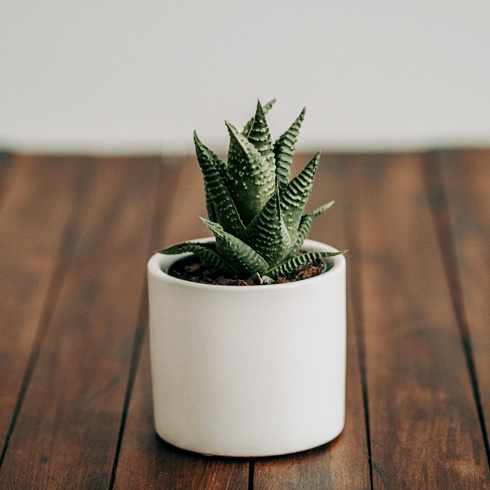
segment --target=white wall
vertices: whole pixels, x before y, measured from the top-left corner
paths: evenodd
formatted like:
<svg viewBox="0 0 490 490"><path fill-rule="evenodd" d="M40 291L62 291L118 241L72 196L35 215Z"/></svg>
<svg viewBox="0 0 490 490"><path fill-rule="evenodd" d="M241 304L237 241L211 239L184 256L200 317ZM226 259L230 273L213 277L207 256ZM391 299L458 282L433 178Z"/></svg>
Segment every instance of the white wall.
<svg viewBox="0 0 490 490"><path fill-rule="evenodd" d="M70 151L163 151L175 153L192 151L192 130L196 127L203 141L220 148L227 143L224 118L240 126L253 113L257 96L264 102L275 96L279 100L270 118L274 135L280 135L305 104L308 110L300 141L302 148L389 148L439 145L490 144L490 0L386 0L250 1L92 0L4 1L0 5L0 147Z"/></svg>

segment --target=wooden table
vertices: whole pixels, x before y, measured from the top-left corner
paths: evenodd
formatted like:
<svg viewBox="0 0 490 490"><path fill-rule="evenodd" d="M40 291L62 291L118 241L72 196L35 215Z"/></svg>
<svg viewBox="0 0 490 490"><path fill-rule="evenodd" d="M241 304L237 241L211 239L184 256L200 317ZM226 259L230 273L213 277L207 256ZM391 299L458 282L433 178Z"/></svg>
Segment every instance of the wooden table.
<svg viewBox="0 0 490 490"><path fill-rule="evenodd" d="M335 198L337 204L317 221L310 237L348 250L348 335L347 420L344 432L334 442L301 454L265 459L211 458L181 451L160 440L153 432L147 331L146 262L152 251L179 241L208 234L197 216L206 214L201 177L194 158L99 158L2 154L0 170L0 444L1 454L0 489L59 489L356 489L484 489L489 488L490 362L490 150L461 150L394 154L324 154L309 209ZM295 172L306 163L306 156L298 156Z"/></svg>

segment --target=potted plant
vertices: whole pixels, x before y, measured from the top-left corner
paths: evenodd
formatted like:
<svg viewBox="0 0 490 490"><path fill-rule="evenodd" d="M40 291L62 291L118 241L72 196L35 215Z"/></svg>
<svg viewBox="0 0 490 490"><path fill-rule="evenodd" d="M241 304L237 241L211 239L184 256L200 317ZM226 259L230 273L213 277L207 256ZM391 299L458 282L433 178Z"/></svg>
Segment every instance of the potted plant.
<svg viewBox="0 0 490 490"><path fill-rule="evenodd" d="M328 245L306 239L314 219L330 207L331 202L307 214L303 214L320 158L319 152L293 180L289 179L294 148L304 115L304 109L288 130L273 145L265 115L275 102L271 101L263 107L258 102L255 115L240 132L227 121L230 142L227 165L194 135L197 158L204 177L208 218L202 220L215 237L175 245L155 254L148 263L150 319L150 344L155 428L160 437L179 448L212 455L249 457L285 454L313 448L334 439L343 429L345 408L345 339L346 335L345 262L343 253ZM305 267L321 273L305 279ZM203 269L206 277L200 279L194 271Z"/></svg>

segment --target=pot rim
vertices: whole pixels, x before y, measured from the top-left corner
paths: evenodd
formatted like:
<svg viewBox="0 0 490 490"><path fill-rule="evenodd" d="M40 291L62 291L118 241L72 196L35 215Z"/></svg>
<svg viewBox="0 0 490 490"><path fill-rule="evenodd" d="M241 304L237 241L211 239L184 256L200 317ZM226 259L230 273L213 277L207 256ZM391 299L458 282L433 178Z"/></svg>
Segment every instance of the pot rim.
<svg viewBox="0 0 490 490"><path fill-rule="evenodd" d="M247 291L247 295L255 291L263 291L259 294L264 294L264 288L269 290L301 288L307 286L313 286L313 281L318 282L329 280L336 280L333 278L344 272L346 267L346 261L343 254L323 259L329 266L328 270L314 277L293 282L288 283L260 285L260 287L243 287L231 285L204 284L185 280L171 276L166 272L162 268L164 262L169 262L167 267L184 257L192 255L190 252L170 256L156 252L148 261L148 274L160 280L174 285L194 289L205 289L209 292L213 288L218 291L224 291L237 293ZM331 246L318 241L306 239L303 246L307 250L311 250L330 251L335 252L339 250ZM214 241L214 237L197 238L187 241L194 242Z"/></svg>

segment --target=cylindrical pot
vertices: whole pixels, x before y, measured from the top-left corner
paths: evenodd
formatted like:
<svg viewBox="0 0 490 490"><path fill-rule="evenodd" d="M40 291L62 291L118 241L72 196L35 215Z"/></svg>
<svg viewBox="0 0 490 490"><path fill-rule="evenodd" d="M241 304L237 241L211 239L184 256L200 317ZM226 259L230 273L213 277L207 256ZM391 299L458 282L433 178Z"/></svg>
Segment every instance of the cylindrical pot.
<svg viewBox="0 0 490 490"><path fill-rule="evenodd" d="M287 284L252 286L228 286L199 284L175 278L167 274L170 265L184 256L170 256L155 253L148 263L150 317L150 344L155 428L160 437L171 444L187 450L214 455L244 457L269 456L301 451L321 445L335 438L343 430L345 409L346 318L346 263L342 255L325 259L329 270L315 277ZM306 239L303 249L335 251L331 246Z"/></svg>

